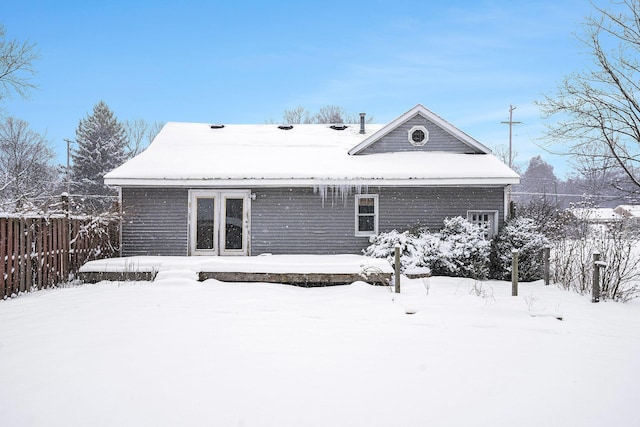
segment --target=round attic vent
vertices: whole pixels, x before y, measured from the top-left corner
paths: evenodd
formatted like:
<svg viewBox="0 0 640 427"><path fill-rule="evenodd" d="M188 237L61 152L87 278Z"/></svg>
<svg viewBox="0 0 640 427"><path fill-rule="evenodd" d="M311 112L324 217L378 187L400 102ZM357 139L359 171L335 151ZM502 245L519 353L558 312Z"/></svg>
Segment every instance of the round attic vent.
<svg viewBox="0 0 640 427"><path fill-rule="evenodd" d="M408 133L408 139L411 144L417 147L425 145L429 138L429 131L423 126L413 126Z"/></svg>

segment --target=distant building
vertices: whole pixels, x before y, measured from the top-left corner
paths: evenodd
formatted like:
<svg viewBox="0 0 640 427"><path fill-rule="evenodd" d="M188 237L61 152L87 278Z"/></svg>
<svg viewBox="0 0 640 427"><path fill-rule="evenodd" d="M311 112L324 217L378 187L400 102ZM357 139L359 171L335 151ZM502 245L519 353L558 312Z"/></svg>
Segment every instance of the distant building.
<svg viewBox="0 0 640 427"><path fill-rule="evenodd" d="M620 205L613 210L627 221L635 225L640 224L640 205Z"/></svg>
<svg viewBox="0 0 640 427"><path fill-rule="evenodd" d="M616 223L621 221L625 218L614 209L610 208L573 208L568 210L575 218L581 220L594 224L607 224Z"/></svg>

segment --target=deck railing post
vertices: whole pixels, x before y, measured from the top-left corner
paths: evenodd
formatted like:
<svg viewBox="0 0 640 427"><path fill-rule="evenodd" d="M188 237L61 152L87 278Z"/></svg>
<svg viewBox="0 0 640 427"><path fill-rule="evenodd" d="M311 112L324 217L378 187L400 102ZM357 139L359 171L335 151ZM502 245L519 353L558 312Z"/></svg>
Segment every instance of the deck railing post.
<svg viewBox="0 0 640 427"><path fill-rule="evenodd" d="M395 287L395 293L400 293L400 245L396 244L395 247L394 267Z"/></svg>
<svg viewBox="0 0 640 427"><path fill-rule="evenodd" d="M519 253L518 249L512 249L512 296L518 296L518 259Z"/></svg>
<svg viewBox="0 0 640 427"><path fill-rule="evenodd" d="M550 283L550 250L551 250L550 246L545 246L543 249L544 271L544 283L547 287Z"/></svg>
<svg viewBox="0 0 640 427"><path fill-rule="evenodd" d="M593 254L593 272L592 295L592 303L598 303L600 300L600 267L599 263L600 259L600 253L596 251Z"/></svg>

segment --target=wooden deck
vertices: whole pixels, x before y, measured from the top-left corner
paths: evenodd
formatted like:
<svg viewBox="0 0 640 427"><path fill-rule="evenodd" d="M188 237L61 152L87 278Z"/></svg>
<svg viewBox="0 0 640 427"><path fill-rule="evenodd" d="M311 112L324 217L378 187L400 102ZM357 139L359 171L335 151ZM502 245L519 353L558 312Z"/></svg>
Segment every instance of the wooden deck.
<svg viewBox="0 0 640 427"><path fill-rule="evenodd" d="M378 285L387 285L391 283L393 270L387 261L354 255L272 255L271 256L241 257L144 257L116 258L89 262L83 266L78 274L79 279L88 283L94 283L105 280L110 281L153 281L158 273L183 270L195 272L200 281L211 279L227 282L254 282L281 283L309 287L348 284L358 281L363 281Z"/></svg>

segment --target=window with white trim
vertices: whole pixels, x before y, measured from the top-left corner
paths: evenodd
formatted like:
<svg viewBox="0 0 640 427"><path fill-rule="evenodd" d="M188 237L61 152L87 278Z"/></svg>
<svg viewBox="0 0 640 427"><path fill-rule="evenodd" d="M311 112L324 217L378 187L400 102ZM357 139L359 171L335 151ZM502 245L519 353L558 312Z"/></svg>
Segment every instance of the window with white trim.
<svg viewBox="0 0 640 427"><path fill-rule="evenodd" d="M471 210L467 212L467 220L471 223L482 227L486 229L486 237L491 238L497 233L498 217L498 211L491 211Z"/></svg>
<svg viewBox="0 0 640 427"><path fill-rule="evenodd" d="M378 232L378 195L376 194L371 195L369 194L365 195L361 194L355 196L355 236L362 237L376 235Z"/></svg>

